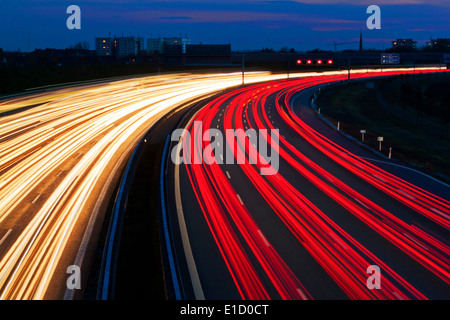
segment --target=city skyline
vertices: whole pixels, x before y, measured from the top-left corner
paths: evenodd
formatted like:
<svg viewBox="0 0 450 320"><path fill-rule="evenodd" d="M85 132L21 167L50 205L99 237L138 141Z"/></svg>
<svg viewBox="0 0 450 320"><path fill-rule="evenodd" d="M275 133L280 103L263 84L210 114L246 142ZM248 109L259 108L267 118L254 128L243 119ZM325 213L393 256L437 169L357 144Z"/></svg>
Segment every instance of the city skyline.
<svg viewBox="0 0 450 320"><path fill-rule="evenodd" d="M337 50L358 49L359 37L362 30L365 49L386 49L391 47L391 41L400 38L412 38L417 41L419 48L432 38L448 38L449 34L446 28L446 18L450 12L450 6L443 2L434 1L428 2L413 0L381 1L377 4L381 7L381 30L367 30L366 21L370 15L366 13L368 2L323 0L317 1L221 1L211 2L199 0L179 1L123 1L117 0L88 2L83 0L76 3L81 9L81 30L68 30L66 26L67 15L66 8L73 3L55 1L41 1L21 0L13 3L0 3L2 15L0 26L1 30L9 30L0 34L0 47L7 51L30 51L48 48L62 49L83 41L87 41L91 49L95 49L95 37L131 35L144 38L181 36L191 39L191 43L204 43L209 44L222 43L231 44L233 50L258 50L264 48L280 49L284 47L293 48L298 51L304 51L316 49L335 50L334 43L343 43Z"/></svg>

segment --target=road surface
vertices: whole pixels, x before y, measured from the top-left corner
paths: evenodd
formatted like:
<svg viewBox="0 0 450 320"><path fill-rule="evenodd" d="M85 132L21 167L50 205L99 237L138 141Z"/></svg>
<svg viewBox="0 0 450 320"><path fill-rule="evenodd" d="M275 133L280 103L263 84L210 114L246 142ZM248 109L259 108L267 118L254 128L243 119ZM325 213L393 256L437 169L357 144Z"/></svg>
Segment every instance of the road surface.
<svg viewBox="0 0 450 320"><path fill-rule="evenodd" d="M442 299L450 299L450 190L449 186L395 161L379 157L353 143L319 120L309 108L309 100L317 87L333 81L345 80L347 75L329 75L323 77L283 80L246 86L219 96L179 125L182 130L173 135L167 162L168 221L172 231L169 246L174 258L173 287L172 297L176 299ZM370 72L351 76L360 78L380 75Z"/></svg>
<svg viewBox="0 0 450 320"><path fill-rule="evenodd" d="M60 299L74 296L66 286L67 268L72 265L80 266L82 273L82 281L86 279L89 271L89 259L84 257L95 243L106 209L124 166L137 142L152 125L162 117L187 101L241 84L241 74L180 74L153 76L98 84L69 87L27 95L16 96L0 101L0 111L9 114L0 118L0 299ZM249 74L246 80L250 83L278 78L262 72Z"/></svg>

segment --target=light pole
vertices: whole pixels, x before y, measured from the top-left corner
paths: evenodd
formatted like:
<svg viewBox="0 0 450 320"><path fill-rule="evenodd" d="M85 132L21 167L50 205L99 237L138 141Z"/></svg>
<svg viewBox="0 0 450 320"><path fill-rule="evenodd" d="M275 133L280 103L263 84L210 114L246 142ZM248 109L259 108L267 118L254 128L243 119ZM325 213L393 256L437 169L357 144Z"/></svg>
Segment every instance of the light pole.
<svg viewBox="0 0 450 320"><path fill-rule="evenodd" d="M348 58L348 80L350 80L350 71L351 65L350 58Z"/></svg>
<svg viewBox="0 0 450 320"><path fill-rule="evenodd" d="M242 84L243 86L245 82L244 81L245 65L245 55L243 52L242 57Z"/></svg>
<svg viewBox="0 0 450 320"><path fill-rule="evenodd" d="M290 72L290 61L288 56L287 61L287 77L289 80Z"/></svg>

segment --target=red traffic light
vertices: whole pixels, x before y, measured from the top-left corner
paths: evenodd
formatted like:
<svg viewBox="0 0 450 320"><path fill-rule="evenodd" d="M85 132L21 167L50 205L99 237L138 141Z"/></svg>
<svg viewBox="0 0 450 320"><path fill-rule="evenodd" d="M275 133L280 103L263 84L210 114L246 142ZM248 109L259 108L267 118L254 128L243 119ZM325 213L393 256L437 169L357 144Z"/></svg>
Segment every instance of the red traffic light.
<svg viewBox="0 0 450 320"><path fill-rule="evenodd" d="M298 59L296 60L296 64L300 66L322 66L333 65L334 61L332 59L328 59L327 58L323 59Z"/></svg>

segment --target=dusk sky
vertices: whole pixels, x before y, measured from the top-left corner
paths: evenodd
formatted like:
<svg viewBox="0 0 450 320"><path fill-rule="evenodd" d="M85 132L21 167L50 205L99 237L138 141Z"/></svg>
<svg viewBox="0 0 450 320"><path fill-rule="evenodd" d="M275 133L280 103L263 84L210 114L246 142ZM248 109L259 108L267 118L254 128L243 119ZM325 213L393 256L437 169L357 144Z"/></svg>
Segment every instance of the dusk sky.
<svg viewBox="0 0 450 320"><path fill-rule="evenodd" d="M334 49L334 43L351 42L340 46L337 49L358 49L359 34L363 31L364 47L381 49L391 47L390 41L399 38L414 38L421 45L431 38L450 38L449 22L450 18L450 0L401 0L361 1L349 0L345 1L325 0L284 1L266 0L181 0L177 1L165 0L108 0L92 1L80 0L70 1L22 0L9 1L0 0L0 47L7 51L32 51L36 48L65 48L80 41L87 41L94 50L94 37L132 35L147 38L152 37L186 36L191 39L191 43L217 44L230 43L233 50L260 49L264 47L276 49L287 47L302 51L318 48L328 50ZM369 16L366 12L367 7L373 3L381 8L381 30L368 30L365 22ZM69 16L66 12L68 5L78 5L81 9L81 30L67 30L66 21Z"/></svg>

